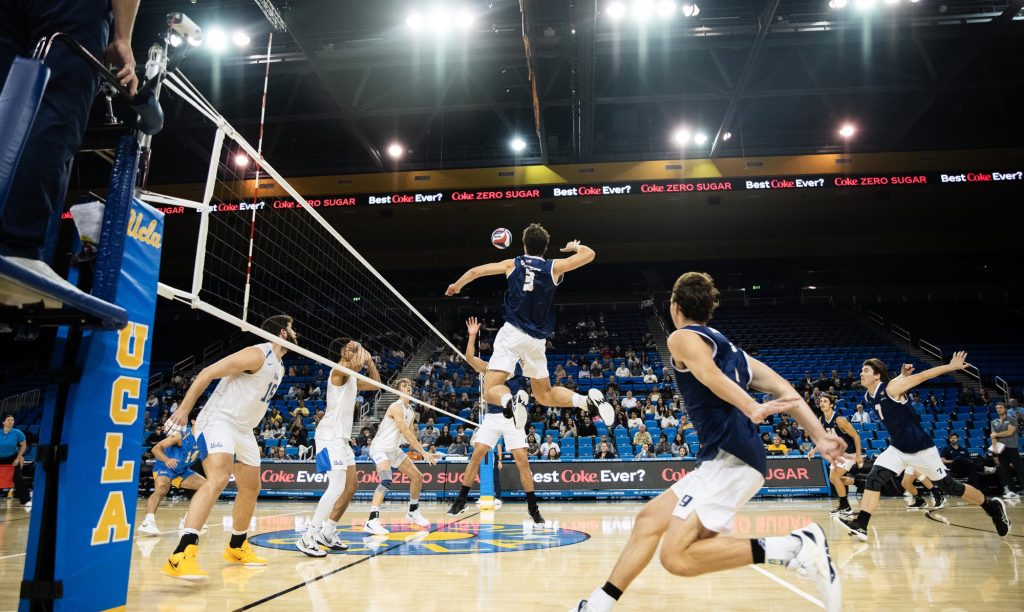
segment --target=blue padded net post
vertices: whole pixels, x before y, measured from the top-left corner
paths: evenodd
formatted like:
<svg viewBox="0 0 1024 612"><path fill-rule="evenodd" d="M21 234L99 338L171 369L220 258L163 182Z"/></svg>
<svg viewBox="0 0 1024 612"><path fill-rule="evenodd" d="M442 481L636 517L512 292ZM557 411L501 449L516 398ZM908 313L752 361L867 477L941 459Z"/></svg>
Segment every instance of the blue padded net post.
<svg viewBox="0 0 1024 612"><path fill-rule="evenodd" d="M139 143L134 135L125 135L120 140L115 161L111 175L110 187L105 207L97 257L92 295L105 301L113 301L116 295L124 251L124 245L128 228L129 216L133 198L140 153Z"/></svg>

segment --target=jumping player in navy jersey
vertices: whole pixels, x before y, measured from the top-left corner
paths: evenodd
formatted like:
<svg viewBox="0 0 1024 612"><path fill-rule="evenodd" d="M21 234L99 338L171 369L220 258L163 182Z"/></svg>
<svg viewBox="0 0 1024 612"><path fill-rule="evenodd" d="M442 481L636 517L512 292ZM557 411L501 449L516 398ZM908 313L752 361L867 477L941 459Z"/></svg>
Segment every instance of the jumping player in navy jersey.
<svg viewBox="0 0 1024 612"><path fill-rule="evenodd" d="M535 524L543 524L544 520L539 511L534 492L534 483L528 455L526 437L522 428L515 425L512 419L505 417L502 407L486 403L481 396L484 413L481 419L479 428L475 431L471 441L473 452L462 478L462 486L458 497L447 513L453 516L460 514L465 509L468 502L468 495L484 457L496 446L499 439L504 438L506 448L511 452L518 468L521 484L528 497L528 511ZM464 356L468 364L483 377L488 370L488 362L476 356L476 340L481 326L474 316L466 321L468 336L467 346ZM515 375L507 380L506 385L517 393L521 391L525 394L529 383L523 376Z"/></svg>
<svg viewBox="0 0 1024 612"><path fill-rule="evenodd" d="M956 352L948 365L932 368L920 373L907 376L902 375L890 380L887 368L881 360L873 358L864 361L859 382L865 389L865 403L873 405L880 419L887 429L890 437L890 445L878 456L867 478L858 516L854 518L847 518L837 514L834 518L835 524L862 541L867 541L867 526L878 505L881 487L910 466L929 479L947 495L962 498L972 504L980 506L991 518L998 534L1005 537L1011 526L1003 501L999 498L986 498L982 492L972 486L963 484L949 476L930 435L925 432L911 406L907 393L915 387L933 378L965 369L968 365L965 352Z"/></svg>
<svg viewBox="0 0 1024 612"><path fill-rule="evenodd" d="M546 260L543 256L549 245L550 235L540 224L532 224L523 231L524 255L499 262L477 266L469 270L446 290L446 296L454 296L473 280L482 277L503 274L507 280L503 311L505 323L496 336L484 383L484 398L490 404L501 406L506 417L514 419L516 427L524 428L526 419L526 406L529 396L524 392L512 393L506 383L517 363L521 365L524 375L530 379L534 396L541 405L556 407L574 407L598 413L609 427L614 421L614 411L599 390L591 389L587 396L575 393L567 388L551 386L545 352L546 340L555 330L554 295L565 274L593 262L595 251L576 240L568 242L561 252L573 254L567 258Z"/></svg>
<svg viewBox="0 0 1024 612"><path fill-rule="evenodd" d="M690 271L677 280L672 290L671 315L676 329L667 340L678 386L701 443L698 467L644 506L636 521L627 544L605 585L594 590L587 600L580 601L572 610L607 612L651 560L661 541L660 562L672 575L688 577L735 568L754 563L767 563L784 567L817 581L826 610L838 611L842 604L839 580L828 553L828 545L821 527L814 523L781 537L742 539L715 536L732 530L735 512L761 489L767 469L766 451L756 426L769 415L789 412L815 442L819 453L832 461L841 455L847 444L836 435L826 433L805 402L785 379L729 342L723 334L707 325L718 303L718 291L709 275ZM748 387L771 394L778 399L761 404L749 395Z"/></svg>
<svg viewBox="0 0 1024 612"><path fill-rule="evenodd" d="M846 418L838 415L835 411L835 401L833 397L826 395L822 395L819 401L819 407L823 413L820 419L821 424L826 432L841 437L846 444L845 453L853 453L853 461L841 455L830 463L829 476L839 498L839 505L831 514L853 515L853 511L849 503L847 495L847 486L854 481L845 475L855 466L863 468L863 457L860 436ZM808 459L813 458L815 452L812 448L808 455Z"/></svg>

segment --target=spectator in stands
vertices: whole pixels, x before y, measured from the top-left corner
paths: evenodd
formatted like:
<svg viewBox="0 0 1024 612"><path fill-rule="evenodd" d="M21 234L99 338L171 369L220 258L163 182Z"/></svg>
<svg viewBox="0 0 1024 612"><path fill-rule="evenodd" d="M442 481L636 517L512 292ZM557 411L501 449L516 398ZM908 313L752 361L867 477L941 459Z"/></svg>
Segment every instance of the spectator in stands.
<svg viewBox="0 0 1024 612"><path fill-rule="evenodd" d="M372 445L373 435L367 437L365 445L359 447L357 454L356 452L357 459L370 459L369 454L369 448L371 443Z"/></svg>
<svg viewBox="0 0 1024 612"><path fill-rule="evenodd" d="M527 453L529 457L535 457L539 458L541 455L540 445L538 443L536 435L535 434L532 438L528 437L527 440L528 445L527 448Z"/></svg>
<svg viewBox="0 0 1024 612"><path fill-rule="evenodd" d="M568 376L562 364L558 364L555 368L554 374L556 378L564 378Z"/></svg>
<svg viewBox="0 0 1024 612"><path fill-rule="evenodd" d="M627 378L633 375L628 367L625 362L615 369L615 376L622 378Z"/></svg>
<svg viewBox="0 0 1024 612"><path fill-rule="evenodd" d="M578 378L582 380L583 379L587 379L591 378L591 373L587 365L582 365L578 373Z"/></svg>
<svg viewBox="0 0 1024 612"><path fill-rule="evenodd" d="M615 452L608 443L603 443L598 446L598 451L595 455L595 459L616 459L617 457Z"/></svg>
<svg viewBox="0 0 1024 612"><path fill-rule="evenodd" d="M793 427L793 423L790 418L787 414L781 414L779 421L773 425L773 428L776 433L780 432L783 429L787 429Z"/></svg>
<svg viewBox="0 0 1024 612"><path fill-rule="evenodd" d="M951 433L948 438L948 444L941 452L941 456L942 462L946 465L948 470L954 475L967 478L970 485L981 490L982 485L980 477L967 449L959 446L959 436L955 433Z"/></svg>
<svg viewBox="0 0 1024 612"><path fill-rule="evenodd" d="M998 402L996 406L997 418L991 422L991 438L993 445L1000 442L1003 446L1002 451L998 453L999 464L998 468L1000 478L1004 487L1004 497L1014 499L1019 497L1013 486L1013 472L1017 477L1019 486L1024 490L1024 465L1022 465L1018 449L1019 435L1017 431L1017 424L1015 420L1011 421L1007 413L1007 406L1002 402Z"/></svg>
<svg viewBox="0 0 1024 612"><path fill-rule="evenodd" d="M637 410L630 410L630 417L627 422L628 429L637 429L644 423L640 416L640 412Z"/></svg>
<svg viewBox="0 0 1024 612"><path fill-rule="evenodd" d="M602 434L600 440L597 444L603 443L607 444L612 450L617 450L616 446L612 440L606 434Z"/></svg>
<svg viewBox="0 0 1024 612"><path fill-rule="evenodd" d="M309 411L305 404L305 400L298 400L298 404L296 408L292 412L292 416L299 416L303 419L309 417Z"/></svg>
<svg viewBox="0 0 1024 612"><path fill-rule="evenodd" d="M159 406L159 400L156 395L151 393L147 399L146 408L149 409L155 408Z"/></svg>
<svg viewBox="0 0 1024 612"><path fill-rule="evenodd" d="M283 446L279 446L274 448L272 457L276 460L287 460L286 450Z"/></svg>
<svg viewBox="0 0 1024 612"><path fill-rule="evenodd" d="M678 426L681 431L688 430L693 428L693 426L689 419L688 415L684 412L680 417L680 421Z"/></svg>
<svg viewBox="0 0 1024 612"><path fill-rule="evenodd" d="M655 455L666 454L671 454L671 447L667 438L666 434L663 433L659 435L659 441L655 446L654 451Z"/></svg>
<svg viewBox="0 0 1024 612"><path fill-rule="evenodd" d="M264 421L262 425L262 429L260 433L260 437L264 443L268 440L274 438L274 427L272 422L269 419Z"/></svg>
<svg viewBox="0 0 1024 612"><path fill-rule="evenodd" d="M823 372L819 372L818 377L813 384L813 388L818 390L822 392L826 391L831 384L829 380L825 378Z"/></svg>
<svg viewBox="0 0 1024 612"><path fill-rule="evenodd" d="M545 457L548 457L550 451L554 449L559 456L560 454L560 447L553 439L552 435L547 435L544 443L540 447L540 454Z"/></svg>
<svg viewBox="0 0 1024 612"><path fill-rule="evenodd" d="M679 422L672 412L666 408L661 410L660 427L664 429L678 426Z"/></svg>
<svg viewBox="0 0 1024 612"><path fill-rule="evenodd" d="M577 434L575 421L571 419L566 419L562 421L559 432L560 439L571 438L575 438Z"/></svg>
<svg viewBox="0 0 1024 612"><path fill-rule="evenodd" d="M371 438L371 431L369 427L363 427L360 432L356 439L356 444L357 448L367 447Z"/></svg>
<svg viewBox="0 0 1024 612"><path fill-rule="evenodd" d="M162 423L165 421L162 421L156 425L153 431L146 439L144 445L147 449L153 447L163 439L163 428Z"/></svg>
<svg viewBox="0 0 1024 612"><path fill-rule="evenodd" d="M643 377L643 382L647 384L656 384L659 380L652 370L648 368Z"/></svg>
<svg viewBox="0 0 1024 612"><path fill-rule="evenodd" d="M786 455L789 449L782 441L780 436L777 434L772 437L772 443L766 447L769 455Z"/></svg>
<svg viewBox="0 0 1024 612"><path fill-rule="evenodd" d="M308 434L302 417L297 413L288 430L288 437L296 440L297 444L306 445L308 444Z"/></svg>
<svg viewBox="0 0 1024 612"><path fill-rule="evenodd" d="M921 402L919 394L914 393L911 397L911 407L915 413L919 416L923 416L926 412L926 406Z"/></svg>
<svg viewBox="0 0 1024 612"><path fill-rule="evenodd" d="M453 455L462 456L468 456L468 445L463 435L458 434L453 442L449 447L448 453L451 457Z"/></svg>
<svg viewBox="0 0 1024 612"><path fill-rule="evenodd" d="M638 401L633 395L633 391L627 391L625 397L621 399L620 405L627 411L631 411L638 406Z"/></svg>
<svg viewBox="0 0 1024 612"><path fill-rule="evenodd" d="M831 375L830 383L830 387L833 387L835 389L843 389L845 386L842 380L839 375L837 370L832 370ZM833 391L832 395L835 395L835 392Z"/></svg>
<svg viewBox="0 0 1024 612"><path fill-rule="evenodd" d="M938 413L941 407L937 396L931 395L926 403L926 409L934 413Z"/></svg>
<svg viewBox="0 0 1024 612"><path fill-rule="evenodd" d="M674 456L681 457L686 457L689 453L688 445L685 440L684 435L682 430L678 430L676 436L671 445L670 451Z"/></svg>
<svg viewBox="0 0 1024 612"><path fill-rule="evenodd" d="M578 387L576 382L570 374L565 382L564 386L569 389L575 391Z"/></svg>
<svg viewBox="0 0 1024 612"><path fill-rule="evenodd" d="M426 427L419 432L418 438L421 444L425 447L435 444L440 434L434 424L434 420L431 416L427 421Z"/></svg>
<svg viewBox="0 0 1024 612"><path fill-rule="evenodd" d="M644 443L634 457L634 460L643 460L650 459L654 457L650 450L650 444Z"/></svg>
<svg viewBox="0 0 1024 612"><path fill-rule="evenodd" d="M577 433L578 437L593 437L597 435L596 427L592 419L589 414L585 414L582 419L582 421L577 428Z"/></svg>
<svg viewBox="0 0 1024 612"><path fill-rule="evenodd" d="M765 447L769 446L772 442L771 441L771 434L767 432L765 432L761 434L761 440Z"/></svg>
<svg viewBox="0 0 1024 612"><path fill-rule="evenodd" d="M294 400L298 397L299 389L298 384L294 384L290 386L286 395L286 400Z"/></svg>
<svg viewBox="0 0 1024 612"><path fill-rule="evenodd" d="M309 364L307 363L302 366L301 372L301 376L306 377L307 377L311 376L311 372Z"/></svg>
<svg viewBox="0 0 1024 612"><path fill-rule="evenodd" d="M644 445L642 444L652 445L653 443L650 433L647 430L645 425L642 422L639 427L639 431L634 435L633 442L634 445Z"/></svg>
<svg viewBox="0 0 1024 612"><path fill-rule="evenodd" d="M855 413L851 416L850 421L853 423L867 424L872 422L870 414L864 410L864 406L862 403L858 403L855 409Z"/></svg>
<svg viewBox="0 0 1024 612"><path fill-rule="evenodd" d="M437 446L446 447L450 446L453 442L453 439L450 433L450 427L448 424L444 424L441 429L440 433L435 443Z"/></svg>
<svg viewBox="0 0 1024 612"><path fill-rule="evenodd" d="M319 385L319 383L315 383L310 385L308 392L308 397L311 399L319 399L322 394L322 390Z"/></svg>
<svg viewBox="0 0 1024 612"><path fill-rule="evenodd" d="M294 364L289 367L287 372L287 376L291 377L295 377L298 376L297 370Z"/></svg>
<svg viewBox="0 0 1024 612"><path fill-rule="evenodd" d="M671 365L663 365L662 376L662 380L669 381L673 380L674 376L674 371Z"/></svg>
<svg viewBox="0 0 1024 612"><path fill-rule="evenodd" d="M796 448L797 446L796 442L793 436L789 427L783 427L778 431L778 436L784 445L790 448Z"/></svg>
<svg viewBox="0 0 1024 612"><path fill-rule="evenodd" d="M560 450L556 447L552 447L548 449L547 454L543 454L544 458L551 461L556 461L560 459Z"/></svg>
<svg viewBox="0 0 1024 612"><path fill-rule="evenodd" d="M325 410L318 410L313 418L313 424L314 428L320 424L325 415Z"/></svg>
<svg viewBox="0 0 1024 612"><path fill-rule="evenodd" d="M9 414L3 420L3 426L0 430L0 465L13 465L13 471L14 491L20 503L27 511L31 511L31 496L22 474L22 469L24 465L24 455L27 450L27 444L25 434L15 427L15 417Z"/></svg>

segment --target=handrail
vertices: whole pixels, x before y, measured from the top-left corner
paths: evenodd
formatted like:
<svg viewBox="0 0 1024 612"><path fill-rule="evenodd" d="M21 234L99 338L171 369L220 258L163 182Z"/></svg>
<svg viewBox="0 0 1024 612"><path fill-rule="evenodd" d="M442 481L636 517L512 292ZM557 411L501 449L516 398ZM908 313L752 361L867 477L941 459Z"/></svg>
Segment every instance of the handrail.
<svg viewBox="0 0 1024 612"><path fill-rule="evenodd" d="M994 376L994 383L996 388L1003 392L1004 397L1004 401L1009 401L1010 397L1010 389L1009 385L1006 380L998 376Z"/></svg>
<svg viewBox="0 0 1024 612"><path fill-rule="evenodd" d="M884 318L880 315L869 309L865 308L864 313L867 318L878 325L884 327L885 323Z"/></svg>
<svg viewBox="0 0 1024 612"><path fill-rule="evenodd" d="M908 343L912 343L912 339L909 332L903 328L894 324L890 324L890 330L899 337Z"/></svg>
<svg viewBox="0 0 1024 612"><path fill-rule="evenodd" d="M922 350L941 362L943 360L942 353L941 349L935 345L926 341L922 339L918 343L918 347Z"/></svg>

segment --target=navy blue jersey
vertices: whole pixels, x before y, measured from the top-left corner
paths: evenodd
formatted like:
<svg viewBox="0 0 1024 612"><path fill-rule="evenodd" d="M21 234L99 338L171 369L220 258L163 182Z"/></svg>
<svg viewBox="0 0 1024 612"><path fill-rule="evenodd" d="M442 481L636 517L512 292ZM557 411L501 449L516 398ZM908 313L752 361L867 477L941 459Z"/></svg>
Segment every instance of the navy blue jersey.
<svg viewBox="0 0 1024 612"><path fill-rule="evenodd" d="M757 427L742 411L724 401L697 380L689 370L675 369L676 380L685 405L700 442L700 449L696 459L703 461L714 459L720 449L728 452L763 474L767 474L766 451ZM746 354L737 348L721 333L711 327L691 325L681 329L698 333L712 344L712 358L721 371L741 387L747 389L752 376Z"/></svg>
<svg viewBox="0 0 1024 612"><path fill-rule="evenodd" d="M842 438L847 443L846 452L853 453L857 450L853 437L848 434L840 428L837 423L839 416L834 410L831 419L825 419L824 413L819 419L826 433L836 435Z"/></svg>
<svg viewBox="0 0 1024 612"><path fill-rule="evenodd" d="M555 292L558 284L552 274L553 262L542 258L524 255L514 258L514 269L507 277L508 286L504 298L504 320L533 338L544 339L553 334L555 327L555 314L553 308Z"/></svg>
<svg viewBox="0 0 1024 612"><path fill-rule="evenodd" d="M926 433L906 396L902 403L895 400L886 393L887 384L881 381L873 393L869 390L865 394L865 403L873 405L877 414L889 433L891 445L905 453L915 453L933 447L934 443L931 437Z"/></svg>

